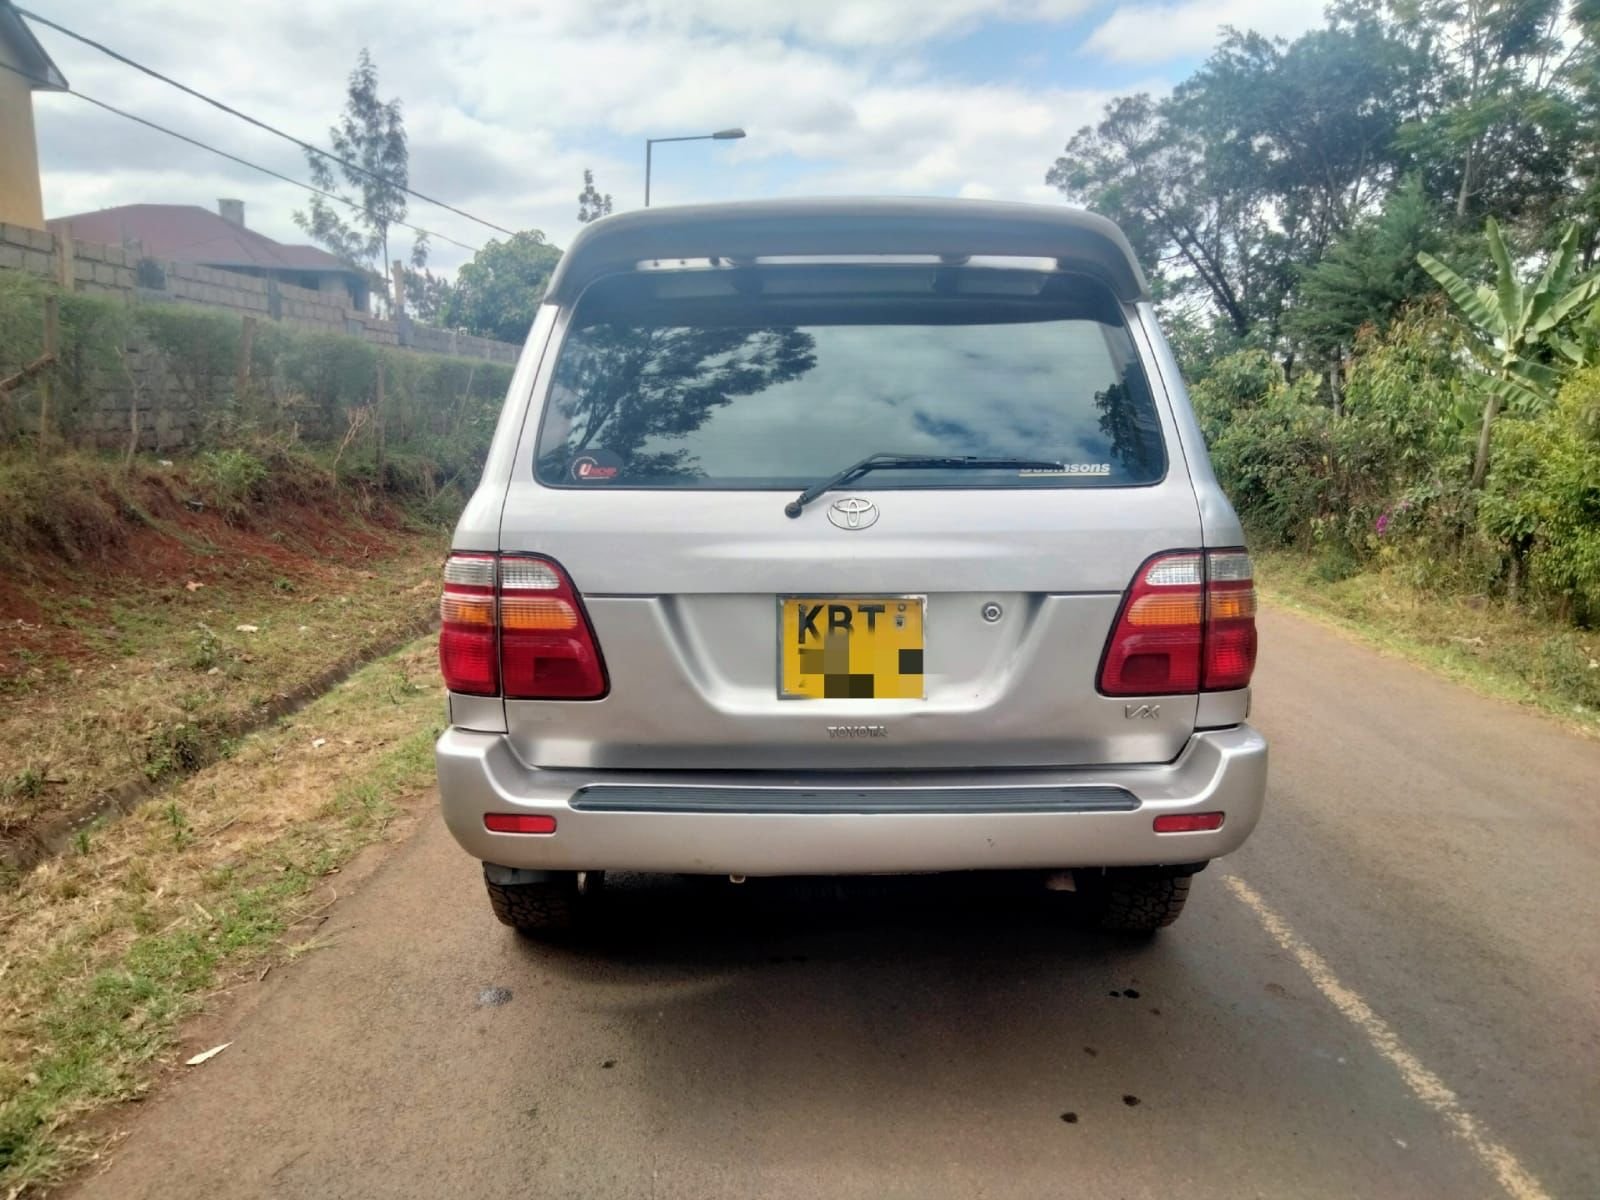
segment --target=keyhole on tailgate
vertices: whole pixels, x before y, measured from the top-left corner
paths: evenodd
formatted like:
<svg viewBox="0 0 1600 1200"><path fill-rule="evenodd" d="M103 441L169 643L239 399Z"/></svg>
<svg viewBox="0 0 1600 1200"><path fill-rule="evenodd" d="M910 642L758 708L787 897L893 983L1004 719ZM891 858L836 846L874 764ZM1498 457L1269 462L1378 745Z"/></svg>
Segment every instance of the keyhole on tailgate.
<svg viewBox="0 0 1600 1200"><path fill-rule="evenodd" d="M999 621L1003 615L1003 610L1000 604L992 601L984 604L981 611L983 619L987 622L992 623Z"/></svg>

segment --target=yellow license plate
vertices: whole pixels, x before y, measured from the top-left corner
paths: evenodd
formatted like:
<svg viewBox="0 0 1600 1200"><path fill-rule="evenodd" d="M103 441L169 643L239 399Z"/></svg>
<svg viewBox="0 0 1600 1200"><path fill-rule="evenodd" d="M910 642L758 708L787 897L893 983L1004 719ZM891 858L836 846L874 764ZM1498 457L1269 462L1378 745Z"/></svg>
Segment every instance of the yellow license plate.
<svg viewBox="0 0 1600 1200"><path fill-rule="evenodd" d="M923 597L891 597L858 599L785 597L780 599L780 697L802 699L923 699L924 601Z"/></svg>

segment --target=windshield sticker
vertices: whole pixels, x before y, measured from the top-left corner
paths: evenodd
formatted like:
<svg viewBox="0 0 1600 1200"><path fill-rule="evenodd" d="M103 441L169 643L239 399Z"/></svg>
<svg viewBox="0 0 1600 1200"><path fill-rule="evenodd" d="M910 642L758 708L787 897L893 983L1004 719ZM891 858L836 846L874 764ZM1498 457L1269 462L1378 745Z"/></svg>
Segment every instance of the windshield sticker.
<svg viewBox="0 0 1600 1200"><path fill-rule="evenodd" d="M622 463L619 456L609 450L593 450L578 456L572 462L570 470L571 477L577 482L609 482L618 476L622 468Z"/></svg>
<svg viewBox="0 0 1600 1200"><path fill-rule="evenodd" d="M1062 476L1111 476L1111 465L1107 463L1067 463L1058 469L1041 469L1025 468L1019 471L1019 477Z"/></svg>

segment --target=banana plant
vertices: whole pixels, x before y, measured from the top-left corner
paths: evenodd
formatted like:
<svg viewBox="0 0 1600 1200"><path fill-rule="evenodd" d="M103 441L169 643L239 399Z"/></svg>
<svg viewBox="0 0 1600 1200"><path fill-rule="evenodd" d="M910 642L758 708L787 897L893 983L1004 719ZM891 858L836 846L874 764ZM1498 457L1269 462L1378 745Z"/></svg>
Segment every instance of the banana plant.
<svg viewBox="0 0 1600 1200"><path fill-rule="evenodd" d="M1567 330L1600 301L1600 270L1579 278L1578 227L1569 227L1542 274L1530 284L1519 281L1499 227L1491 217L1485 232L1496 271L1495 285L1474 285L1427 251L1418 255L1418 262L1444 290L1465 333L1468 346L1484 367L1485 404L1470 486L1481 489L1488 470L1491 429L1503 405L1522 411L1540 411L1552 403L1566 373L1592 359L1591 349L1565 335Z"/></svg>

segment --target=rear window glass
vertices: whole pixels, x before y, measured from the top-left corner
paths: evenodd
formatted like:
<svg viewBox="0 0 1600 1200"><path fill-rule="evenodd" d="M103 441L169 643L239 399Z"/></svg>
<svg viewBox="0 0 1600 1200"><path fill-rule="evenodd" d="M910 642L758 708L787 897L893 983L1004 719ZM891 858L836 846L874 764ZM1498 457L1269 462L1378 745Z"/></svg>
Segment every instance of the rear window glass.
<svg viewBox="0 0 1600 1200"><path fill-rule="evenodd" d="M585 292L560 348L536 452L536 476L551 486L662 488L803 488L872 453L1013 457L1061 463L1060 471L894 471L865 475L851 488L1129 486L1158 482L1167 463L1152 396L1118 306L1100 285L1083 277L1049 272L879 266L846 268L809 267L640 273L602 281Z"/></svg>

